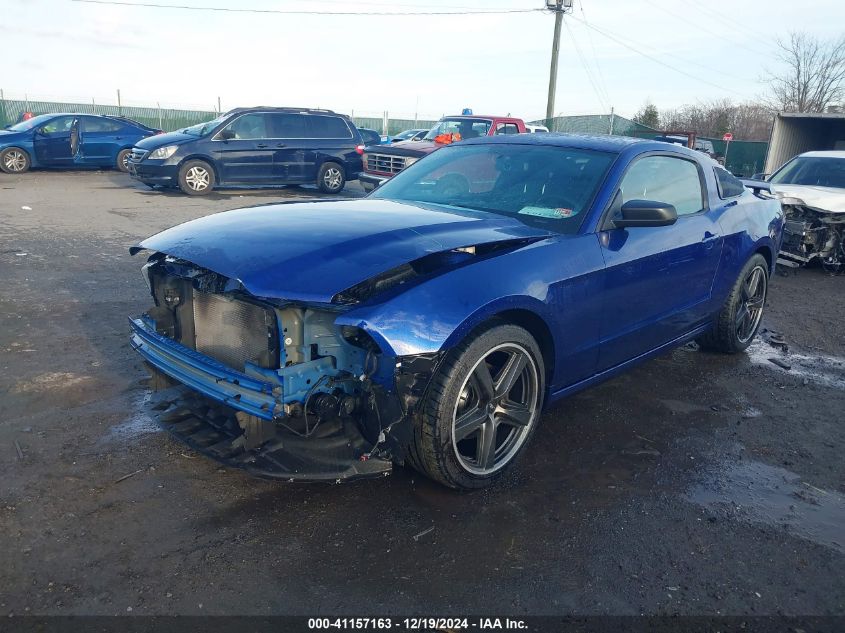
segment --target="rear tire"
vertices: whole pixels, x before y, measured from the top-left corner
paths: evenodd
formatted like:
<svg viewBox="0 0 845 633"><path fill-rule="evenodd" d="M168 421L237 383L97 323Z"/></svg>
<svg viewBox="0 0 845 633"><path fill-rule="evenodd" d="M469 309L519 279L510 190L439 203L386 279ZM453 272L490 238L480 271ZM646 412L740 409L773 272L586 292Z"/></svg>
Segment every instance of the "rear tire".
<svg viewBox="0 0 845 633"><path fill-rule="evenodd" d="M752 342L760 326L768 290L769 268L767 260L761 254L754 254L743 268L727 300L718 315L713 328L697 340L702 349L732 354L744 351Z"/></svg>
<svg viewBox="0 0 845 633"><path fill-rule="evenodd" d="M208 163L200 160L189 160L180 168L178 178L180 188L184 193L195 196L208 194L213 190L215 183L215 177L213 169Z"/></svg>
<svg viewBox="0 0 845 633"><path fill-rule="evenodd" d="M25 173L31 168L31 159L28 153L23 149L15 147L9 147L0 152L0 169L5 173L14 174Z"/></svg>
<svg viewBox="0 0 845 633"><path fill-rule="evenodd" d="M408 461L415 468L432 479L452 488L475 489L490 485L512 466L531 438L539 420L542 404L545 371L541 352L534 338L523 328L508 324L498 324L480 332L452 350L434 375L420 414L416 416Z"/></svg>
<svg viewBox="0 0 845 633"><path fill-rule="evenodd" d="M325 193L334 194L341 192L345 185L345 175L343 167L339 164L334 162L326 162L321 165L318 174L317 181L317 185L320 190Z"/></svg>
<svg viewBox="0 0 845 633"><path fill-rule="evenodd" d="M129 169L128 165L129 157L132 151L131 149L123 149L118 153L115 166L117 170L124 173L128 173Z"/></svg>

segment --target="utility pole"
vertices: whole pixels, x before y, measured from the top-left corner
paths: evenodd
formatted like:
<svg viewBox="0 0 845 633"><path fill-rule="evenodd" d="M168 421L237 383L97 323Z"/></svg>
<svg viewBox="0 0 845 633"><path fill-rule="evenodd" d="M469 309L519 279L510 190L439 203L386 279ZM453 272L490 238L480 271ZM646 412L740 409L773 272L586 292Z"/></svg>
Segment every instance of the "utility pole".
<svg viewBox="0 0 845 633"><path fill-rule="evenodd" d="M551 130L554 114L555 98L560 40L562 21L564 13L571 12L573 4L573 0L546 0L546 9L555 13L555 22L550 71L546 117L546 125Z"/></svg>

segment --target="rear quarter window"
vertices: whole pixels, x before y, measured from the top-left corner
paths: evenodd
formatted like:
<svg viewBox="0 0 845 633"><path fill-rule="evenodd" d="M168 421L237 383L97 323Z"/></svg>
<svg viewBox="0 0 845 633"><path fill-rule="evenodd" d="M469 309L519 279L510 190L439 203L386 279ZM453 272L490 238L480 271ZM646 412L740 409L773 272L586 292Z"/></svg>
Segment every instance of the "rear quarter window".
<svg viewBox="0 0 845 633"><path fill-rule="evenodd" d="M718 191L720 198L724 199L739 196L744 193L745 188L741 181L724 169L720 168L714 168L718 187Z"/></svg>
<svg viewBox="0 0 845 633"><path fill-rule="evenodd" d="M309 124L313 138L338 139L347 139L352 138L352 133L347 124L342 118L329 116L315 115L309 116Z"/></svg>

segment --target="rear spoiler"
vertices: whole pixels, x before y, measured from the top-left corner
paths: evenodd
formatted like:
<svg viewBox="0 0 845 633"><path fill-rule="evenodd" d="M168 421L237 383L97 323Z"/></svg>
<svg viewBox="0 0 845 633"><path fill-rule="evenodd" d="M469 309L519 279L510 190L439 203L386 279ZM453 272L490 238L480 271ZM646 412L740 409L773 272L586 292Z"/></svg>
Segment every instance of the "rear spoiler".
<svg viewBox="0 0 845 633"><path fill-rule="evenodd" d="M770 183L761 180L745 179L740 179L744 186L752 190L754 194L759 196L763 190L771 196L772 192Z"/></svg>

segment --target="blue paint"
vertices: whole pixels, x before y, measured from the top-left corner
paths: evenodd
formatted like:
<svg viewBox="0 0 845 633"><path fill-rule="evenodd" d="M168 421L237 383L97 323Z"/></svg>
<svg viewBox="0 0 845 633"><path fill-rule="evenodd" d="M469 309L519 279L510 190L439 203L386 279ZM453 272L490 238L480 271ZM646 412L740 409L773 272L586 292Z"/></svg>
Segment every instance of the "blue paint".
<svg viewBox="0 0 845 633"><path fill-rule="evenodd" d="M125 118L85 114L73 114L63 113L40 115L0 131L0 151L13 147L27 151L33 168L115 167L120 151L130 148L143 139L155 135L157 131ZM74 148L71 134L78 134L78 142Z"/></svg>
<svg viewBox="0 0 845 633"><path fill-rule="evenodd" d="M611 376L640 361L697 336L709 328L749 258L757 251L767 255L772 268L780 245L783 217L778 201L760 199L749 191L725 201L719 197L712 160L699 152L655 142L621 138L556 135L518 135L466 141L440 150L435 157L483 145L511 144L568 147L609 153L613 156L596 194L578 216L577 227L571 234L536 224L537 218L507 216L435 204L390 200L391 191L424 170L429 157L403 171L375 195L363 200L264 206L212 215L175 227L146 240L137 247L167 253L240 281L247 292L278 305L290 300L330 315L335 326L353 326L365 330L381 348L385 367L402 357L451 349L484 322L501 314L516 319L532 318L543 325L550 335L548 402ZM703 209L662 227L615 228L605 219L626 171L637 160L652 155L681 157L695 164L704 190ZM351 305L330 304L339 292L428 254L516 239L525 240L496 254L467 258L457 253L447 267ZM336 367L360 368L361 359L342 353Z"/></svg>

